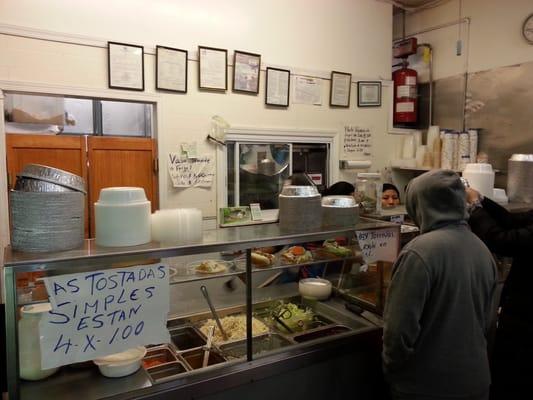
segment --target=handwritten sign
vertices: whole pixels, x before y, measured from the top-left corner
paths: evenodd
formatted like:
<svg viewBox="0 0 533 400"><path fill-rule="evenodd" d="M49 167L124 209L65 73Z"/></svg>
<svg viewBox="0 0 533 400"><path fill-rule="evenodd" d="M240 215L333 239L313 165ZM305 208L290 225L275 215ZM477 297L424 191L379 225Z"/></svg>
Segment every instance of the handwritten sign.
<svg viewBox="0 0 533 400"><path fill-rule="evenodd" d="M384 261L393 262L396 260L398 248L398 234L397 229L393 228L388 229L372 230L364 230L356 232L359 245L362 251L365 263L369 264L378 261Z"/></svg>
<svg viewBox="0 0 533 400"><path fill-rule="evenodd" d="M184 157L178 153L169 153L168 162L168 170L174 187L211 187L215 175L214 168L214 164L210 156L202 156L194 158Z"/></svg>
<svg viewBox="0 0 533 400"><path fill-rule="evenodd" d="M85 361L126 350L140 345L168 343L170 338L166 326L169 309L169 278L168 267L160 264L148 265L65 275L43 278L50 298L52 310L43 316L39 324L42 369L46 369L68 364Z"/></svg>
<svg viewBox="0 0 533 400"><path fill-rule="evenodd" d="M372 153L372 133L371 129L357 126L344 126L344 141L343 148L346 159L367 159L371 157Z"/></svg>

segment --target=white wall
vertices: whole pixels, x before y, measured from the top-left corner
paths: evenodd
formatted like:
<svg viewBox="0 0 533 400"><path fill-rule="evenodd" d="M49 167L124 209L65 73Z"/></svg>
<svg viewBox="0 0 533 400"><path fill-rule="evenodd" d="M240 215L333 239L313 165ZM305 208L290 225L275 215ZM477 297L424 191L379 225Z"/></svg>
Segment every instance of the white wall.
<svg viewBox="0 0 533 400"><path fill-rule="evenodd" d="M524 40L521 33L522 25L527 16L533 13L533 0L514 0L510 1L496 0L462 0L462 17L468 17L470 21L469 31L466 23L462 25L461 37L465 43L466 48L463 56L457 57L455 53L455 43L459 37L459 25L444 28L421 35L424 41L428 41L434 46L435 78L438 79L466 72L478 72L502 66L513 65L533 60L533 47ZM407 15L405 31L407 35L458 20L459 16L459 0L452 0L439 7ZM402 26L402 15L396 15L394 22L394 38L401 38Z"/></svg>
<svg viewBox="0 0 533 400"><path fill-rule="evenodd" d="M132 98L157 103L157 114L160 167L160 203L162 208L177 206L193 206L202 208L205 216L216 216L216 188L177 190L171 187L165 164L166 153L177 150L180 142L196 140L202 152L215 155L214 146L204 141L212 115L221 115L234 126L323 129L341 131L344 123L370 126L375 130L373 169L385 167L397 137L387 135L388 98L384 96L382 108L357 109L355 86L352 86L352 106L348 109L329 109L329 81L323 81L323 106L292 105L287 109L271 109L264 106L264 72L261 76L261 89L258 96L227 93L210 93L197 91L197 73L196 50L198 45L227 48L231 60L234 49L261 53L263 65L276 65L326 78L331 70L351 72L354 79L390 79L392 12L390 5L372 0L271 0L262 2L246 0L151 0L125 0L78 2L66 0L2 0L0 4L0 33L0 88L108 97L113 98ZM139 93L107 89L107 40L145 45L145 92ZM189 49L189 92L185 95L161 93L154 90L154 62L153 49L156 44ZM16 36L21 27L29 36L94 45L90 46ZM354 173L341 173L340 178L354 181Z"/></svg>

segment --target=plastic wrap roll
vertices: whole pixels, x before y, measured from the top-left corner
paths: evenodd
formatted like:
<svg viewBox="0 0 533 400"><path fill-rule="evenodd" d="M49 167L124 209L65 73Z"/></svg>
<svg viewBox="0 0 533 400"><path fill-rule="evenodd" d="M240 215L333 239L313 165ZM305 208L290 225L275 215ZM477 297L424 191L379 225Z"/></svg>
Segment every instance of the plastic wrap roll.
<svg viewBox="0 0 533 400"><path fill-rule="evenodd" d="M466 165L471 162L470 157L470 138L468 132L462 132L459 134L458 145L458 169L463 171Z"/></svg>
<svg viewBox="0 0 533 400"><path fill-rule="evenodd" d="M533 203L533 154L513 154L508 163L508 173L507 190L510 202L522 202L530 204Z"/></svg>
<svg viewBox="0 0 533 400"><path fill-rule="evenodd" d="M402 158L406 159L410 159L415 158L415 140L413 135L410 134L403 137L403 145Z"/></svg>
<svg viewBox="0 0 533 400"><path fill-rule="evenodd" d="M424 161L427 151L427 146L425 145L419 145L416 151L416 166L418 167L422 167L424 163Z"/></svg>
<svg viewBox="0 0 533 400"><path fill-rule="evenodd" d="M412 135L413 135L415 150L419 148L418 147L422 145L422 132L420 131L414 131Z"/></svg>
<svg viewBox="0 0 533 400"><path fill-rule="evenodd" d="M469 146L470 162L473 163L477 162L478 137L478 130L476 129L470 129L469 131L468 129L469 141Z"/></svg>
<svg viewBox="0 0 533 400"><path fill-rule="evenodd" d="M455 134L451 133L445 133L442 141L441 158L441 168L446 169L453 169L454 149L454 138Z"/></svg>

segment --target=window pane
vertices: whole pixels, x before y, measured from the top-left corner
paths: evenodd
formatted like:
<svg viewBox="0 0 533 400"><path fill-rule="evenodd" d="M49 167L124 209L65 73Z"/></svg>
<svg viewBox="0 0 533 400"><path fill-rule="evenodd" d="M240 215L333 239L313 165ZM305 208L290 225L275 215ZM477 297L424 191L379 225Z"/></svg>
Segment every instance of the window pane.
<svg viewBox="0 0 533 400"><path fill-rule="evenodd" d="M289 165L290 159L290 144L240 144L239 149L239 205L244 206L254 203L260 203L262 209L278 209L278 197L284 182L288 177L290 173Z"/></svg>
<svg viewBox="0 0 533 400"><path fill-rule="evenodd" d="M102 131L103 135L134 136L151 136L151 113L152 105L149 104L126 102L102 101Z"/></svg>
<svg viewBox="0 0 533 400"><path fill-rule="evenodd" d="M6 132L11 133L61 133L65 122L65 116L64 97L59 97L10 93L6 95L5 102Z"/></svg>
<svg viewBox="0 0 533 400"><path fill-rule="evenodd" d="M65 125L63 131L64 133L73 134L94 134L93 115L93 101L89 99L64 98L65 116Z"/></svg>

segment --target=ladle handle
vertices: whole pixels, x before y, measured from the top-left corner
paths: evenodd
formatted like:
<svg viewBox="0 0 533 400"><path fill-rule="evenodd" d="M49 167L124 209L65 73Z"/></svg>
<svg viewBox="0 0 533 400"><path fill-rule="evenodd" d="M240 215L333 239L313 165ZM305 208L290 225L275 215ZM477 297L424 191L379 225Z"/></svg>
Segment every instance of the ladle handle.
<svg viewBox="0 0 533 400"><path fill-rule="evenodd" d="M227 335L223 328L217 313L210 299L207 289L203 284L200 289L201 289L203 295L207 302L211 312L222 335L225 341L228 339Z"/></svg>

